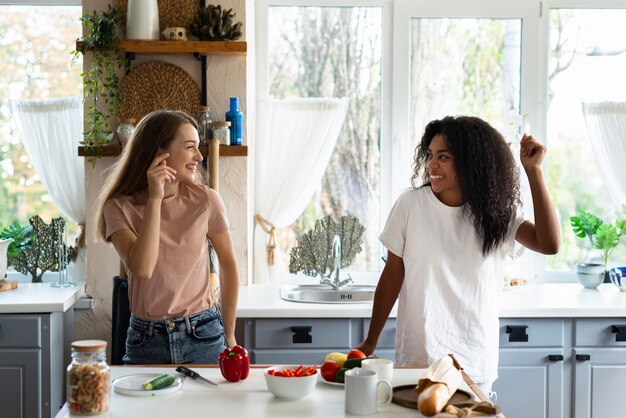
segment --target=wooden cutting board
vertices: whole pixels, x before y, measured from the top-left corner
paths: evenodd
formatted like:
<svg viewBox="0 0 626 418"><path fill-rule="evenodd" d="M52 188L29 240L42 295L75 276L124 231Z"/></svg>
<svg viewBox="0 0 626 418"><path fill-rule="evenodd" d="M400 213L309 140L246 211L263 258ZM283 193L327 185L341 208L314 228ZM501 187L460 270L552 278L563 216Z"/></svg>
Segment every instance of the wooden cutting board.
<svg viewBox="0 0 626 418"><path fill-rule="evenodd" d="M414 390L416 385L401 385L393 388L393 396L392 401L394 404L413 409L417 409L417 399L418 397ZM447 405L452 405L460 408L473 406L476 403L470 393L462 390L457 390L450 399ZM496 405L486 406L488 405L480 405L475 408L475 411L487 414L495 415L500 413L500 407Z"/></svg>
<svg viewBox="0 0 626 418"><path fill-rule="evenodd" d="M0 282L0 291L6 291L15 289L18 287L18 283L13 281L8 281L4 279L1 279Z"/></svg>

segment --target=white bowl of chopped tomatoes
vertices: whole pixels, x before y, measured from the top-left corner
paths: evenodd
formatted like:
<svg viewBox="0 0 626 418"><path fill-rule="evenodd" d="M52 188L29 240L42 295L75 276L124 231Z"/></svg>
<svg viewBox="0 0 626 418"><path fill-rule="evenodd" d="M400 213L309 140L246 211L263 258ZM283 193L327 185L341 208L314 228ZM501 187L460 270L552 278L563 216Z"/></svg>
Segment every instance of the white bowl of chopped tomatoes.
<svg viewBox="0 0 626 418"><path fill-rule="evenodd" d="M266 384L270 392L278 398L289 399L297 399L305 397L311 394L315 388L317 380L317 365L284 365L282 366L272 366L264 370Z"/></svg>

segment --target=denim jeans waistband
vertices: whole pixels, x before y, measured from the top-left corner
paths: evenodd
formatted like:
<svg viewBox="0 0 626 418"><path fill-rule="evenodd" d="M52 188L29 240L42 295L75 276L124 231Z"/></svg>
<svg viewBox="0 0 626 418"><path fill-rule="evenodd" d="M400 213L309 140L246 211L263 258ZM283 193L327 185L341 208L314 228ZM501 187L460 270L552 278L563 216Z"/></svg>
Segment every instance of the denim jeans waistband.
<svg viewBox="0 0 626 418"><path fill-rule="evenodd" d="M187 333L191 333L199 322L205 322L219 318L219 312L218 307L214 306L206 310L187 316L154 321L138 317L131 313L130 322L131 327L139 331L147 332L148 335L152 335L152 333L167 333L183 331L183 330Z"/></svg>

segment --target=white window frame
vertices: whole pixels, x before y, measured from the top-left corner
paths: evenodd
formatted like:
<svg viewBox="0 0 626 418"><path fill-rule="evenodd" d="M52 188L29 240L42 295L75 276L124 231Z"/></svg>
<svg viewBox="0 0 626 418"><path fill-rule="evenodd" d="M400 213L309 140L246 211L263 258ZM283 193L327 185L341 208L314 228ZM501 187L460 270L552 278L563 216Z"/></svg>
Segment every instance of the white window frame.
<svg viewBox="0 0 626 418"><path fill-rule="evenodd" d="M269 6L383 6L383 98L381 143L380 226L384 225L391 206L410 176L411 167L400 164L392 165L408 149L410 132L409 113L410 106L409 79L410 64L409 43L410 21L412 17L436 18L440 17L461 18L522 18L522 45L520 91L520 113L526 115L534 135L542 141L547 142L547 98L548 92L550 8L626 9L625 0L479 0L475 1L459 0L388 0L384 1L366 0L340 0L334 1L306 0L258 0L256 22L257 27L256 88L257 98L267 97L267 10ZM533 275L541 281L576 281L573 272L545 272L545 256L532 253L529 267ZM525 217L533 219L532 202L525 202Z"/></svg>
<svg viewBox="0 0 626 418"><path fill-rule="evenodd" d="M63 6L82 6L82 2L79 0L53 0L55 1L47 0L0 0L0 6ZM11 270L6 272L7 279L25 283L29 283L32 279L30 275L24 274L14 270ZM57 282L59 273L48 271L42 275L42 281L45 283Z"/></svg>

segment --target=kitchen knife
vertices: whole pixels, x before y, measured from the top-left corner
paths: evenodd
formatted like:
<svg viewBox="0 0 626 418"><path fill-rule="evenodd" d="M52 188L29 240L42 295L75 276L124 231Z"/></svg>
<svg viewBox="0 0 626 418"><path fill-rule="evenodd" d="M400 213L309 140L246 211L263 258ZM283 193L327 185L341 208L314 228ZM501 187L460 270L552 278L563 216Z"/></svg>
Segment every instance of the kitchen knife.
<svg viewBox="0 0 626 418"><path fill-rule="evenodd" d="M190 377L195 380L199 380L214 386L218 386L218 384L208 379L203 377L197 372L188 368L183 366L180 366L176 368L177 372L181 373L186 376Z"/></svg>

